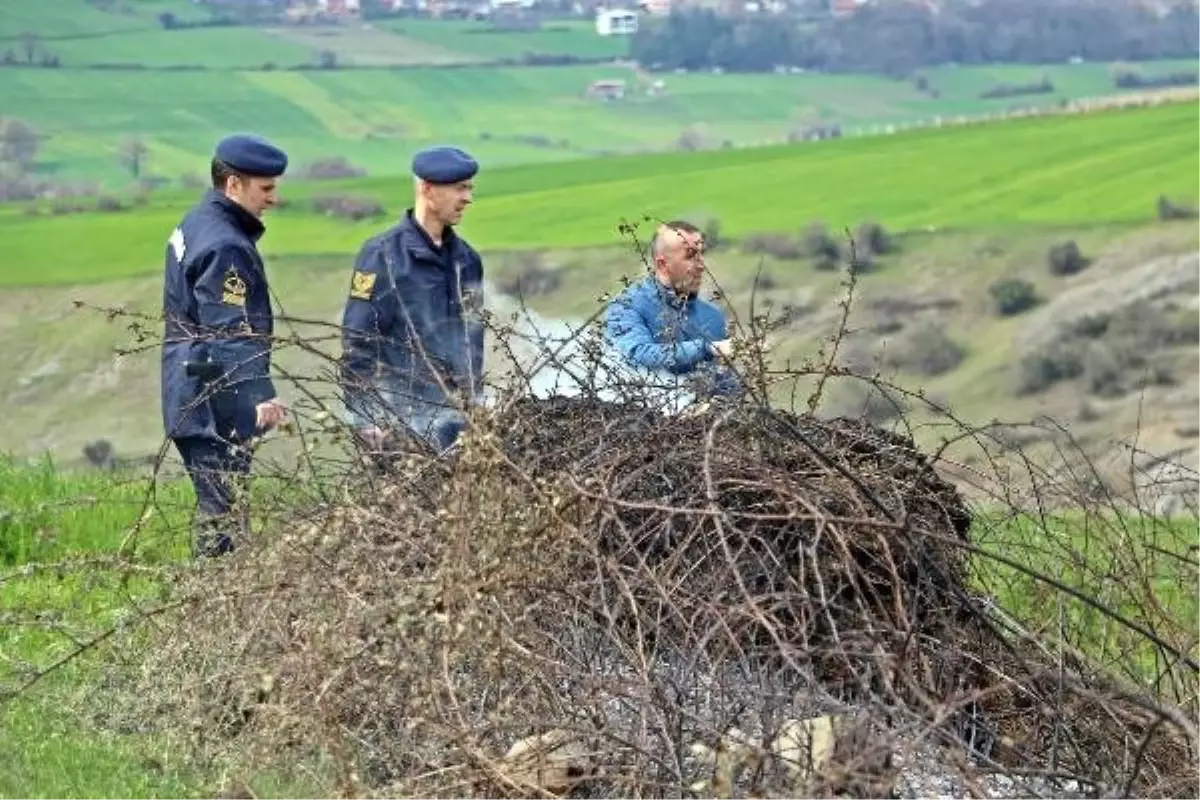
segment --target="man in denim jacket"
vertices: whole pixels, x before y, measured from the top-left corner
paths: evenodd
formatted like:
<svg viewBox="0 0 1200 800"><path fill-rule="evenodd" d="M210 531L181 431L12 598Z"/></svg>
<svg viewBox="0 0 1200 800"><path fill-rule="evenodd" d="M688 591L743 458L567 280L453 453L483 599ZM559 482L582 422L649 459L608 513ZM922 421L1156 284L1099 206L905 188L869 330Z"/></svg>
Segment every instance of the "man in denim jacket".
<svg viewBox="0 0 1200 800"><path fill-rule="evenodd" d="M458 148L438 147L423 151L414 156L415 200L397 224L366 241L356 258L343 317L343 358L341 371L345 405L362 442L378 451L394 432L407 430L441 453L453 444L466 423L460 407L478 401L482 391L484 333L481 315L483 268L480 256L455 230L472 198L477 161Z"/></svg>
<svg viewBox="0 0 1200 800"><path fill-rule="evenodd" d="M729 395L740 391L741 383L723 361L733 353L725 317L719 306L698 297L705 269L703 235L695 226L683 221L672 221L658 227L651 245L654 273L630 286L610 302L606 318L606 335L624 362L636 370L666 376L669 382L686 385L698 396Z"/></svg>

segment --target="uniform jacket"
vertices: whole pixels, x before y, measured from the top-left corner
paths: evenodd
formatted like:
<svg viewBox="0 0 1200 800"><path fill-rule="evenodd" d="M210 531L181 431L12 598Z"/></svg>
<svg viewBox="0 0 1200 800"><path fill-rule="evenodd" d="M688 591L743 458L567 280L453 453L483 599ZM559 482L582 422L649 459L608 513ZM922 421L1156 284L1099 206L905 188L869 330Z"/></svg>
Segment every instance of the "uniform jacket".
<svg viewBox="0 0 1200 800"><path fill-rule="evenodd" d="M217 191L209 190L201 202L189 210L171 236L166 249L163 298L165 333L161 364L162 418L168 436L244 439L255 433L255 406L276 395L270 375L270 337L274 329L265 267L255 245L264 231L262 222Z"/></svg>
<svg viewBox="0 0 1200 800"><path fill-rule="evenodd" d="M420 412L413 409L446 403L455 393L475 401L482 393L484 331L481 317L483 268L479 254L449 227L445 231L441 247L436 246L408 209L399 223L365 242L356 258L343 317L343 350L342 373L345 403L353 421L359 424L378 421L377 412L384 410L408 418Z"/></svg>
<svg viewBox="0 0 1200 800"><path fill-rule="evenodd" d="M636 368L674 375L694 374L712 380L705 393L726 394L735 391L741 383L729 370L717 364L708 344L727 338L727 327L724 314L718 306L695 295L682 297L661 284L653 275L630 286L610 302L606 314L606 337L626 363Z"/></svg>

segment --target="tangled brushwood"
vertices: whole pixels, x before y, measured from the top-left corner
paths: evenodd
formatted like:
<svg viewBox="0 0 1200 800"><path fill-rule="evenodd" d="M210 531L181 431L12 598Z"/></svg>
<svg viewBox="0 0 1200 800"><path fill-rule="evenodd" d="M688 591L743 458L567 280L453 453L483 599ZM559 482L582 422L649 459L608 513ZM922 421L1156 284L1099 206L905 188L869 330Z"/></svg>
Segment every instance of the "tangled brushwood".
<svg viewBox="0 0 1200 800"><path fill-rule="evenodd" d="M478 419L453 457L436 460L414 455L362 469L339 498L312 504L233 556L189 571L174 591L179 610L159 617L138 674L141 711L204 758L226 765L328 763L344 794L428 796L881 796L931 793L930 775L943 777L946 794L1196 796L1195 728L1107 683L1091 665L1013 628L972 585L968 566L970 513L954 487L942 480L910 440L854 419L825 420L734 404L671 416L635 404L557 397L521 400Z"/></svg>

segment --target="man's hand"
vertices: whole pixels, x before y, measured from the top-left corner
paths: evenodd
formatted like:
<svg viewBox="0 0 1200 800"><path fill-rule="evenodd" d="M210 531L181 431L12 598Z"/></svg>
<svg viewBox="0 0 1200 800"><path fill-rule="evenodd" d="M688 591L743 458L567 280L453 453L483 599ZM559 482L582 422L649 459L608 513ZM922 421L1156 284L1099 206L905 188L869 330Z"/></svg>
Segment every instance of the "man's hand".
<svg viewBox="0 0 1200 800"><path fill-rule="evenodd" d="M386 433L379 426L369 425L356 429L356 434L366 447L372 450L381 450L386 438Z"/></svg>
<svg viewBox="0 0 1200 800"><path fill-rule="evenodd" d="M274 398L256 405L256 425L259 430L265 431L274 428L285 419L287 412L286 406L280 398Z"/></svg>
<svg viewBox="0 0 1200 800"><path fill-rule="evenodd" d="M713 355L719 357L728 359L733 355L734 347L733 343L731 339L726 339L716 342L710 343L709 348Z"/></svg>

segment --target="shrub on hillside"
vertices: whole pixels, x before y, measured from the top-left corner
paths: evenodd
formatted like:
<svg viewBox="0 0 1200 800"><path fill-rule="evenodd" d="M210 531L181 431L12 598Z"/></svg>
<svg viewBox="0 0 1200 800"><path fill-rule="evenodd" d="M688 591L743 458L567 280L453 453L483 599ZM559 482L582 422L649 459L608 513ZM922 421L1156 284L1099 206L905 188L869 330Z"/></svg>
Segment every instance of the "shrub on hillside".
<svg viewBox="0 0 1200 800"><path fill-rule="evenodd" d="M715 216L710 216L702 220L699 226L703 235L705 251L713 251L723 246L725 242L722 235L720 219Z"/></svg>
<svg viewBox="0 0 1200 800"><path fill-rule="evenodd" d="M1077 274L1092 264L1091 259L1084 256L1073 239L1062 243L1053 245L1049 248L1047 256L1050 273L1057 276L1064 276Z"/></svg>
<svg viewBox="0 0 1200 800"><path fill-rule="evenodd" d="M680 133L676 140L675 145L677 149L687 152L695 151L701 149L703 145L703 140L699 132L692 128L687 128Z"/></svg>
<svg viewBox="0 0 1200 800"><path fill-rule="evenodd" d="M367 174L366 170L353 165L345 158L341 156L335 156L318 160L304 166L299 172L302 178L318 180L325 179L352 178L362 177Z"/></svg>
<svg viewBox="0 0 1200 800"><path fill-rule="evenodd" d="M772 274L768 272L757 273L752 280L752 288L756 291L770 291L779 288L779 284ZM791 305L785 305L785 309L791 308Z"/></svg>
<svg viewBox="0 0 1200 800"><path fill-rule="evenodd" d="M994 302L997 313L1002 316L1012 316L1028 310L1038 305L1040 299L1033 284L1027 280L1019 279L1003 279L992 284L988 290Z"/></svg>
<svg viewBox="0 0 1200 800"><path fill-rule="evenodd" d="M1182 219L1194 219L1197 215L1197 211L1193 207L1175 203L1164 195L1160 195L1156 201L1156 212L1160 221L1168 221Z"/></svg>
<svg viewBox="0 0 1200 800"><path fill-rule="evenodd" d="M801 245L804 255L820 260L836 262L841 259L841 248L838 241L829 233L825 225L819 222L812 222L801 233Z"/></svg>
<svg viewBox="0 0 1200 800"><path fill-rule="evenodd" d="M1025 394L1042 391L1057 382L1082 377L1088 392L1103 397L1117 397L1141 385L1168 385L1175 379L1162 354L1169 348L1192 345L1200 341L1200 314L1194 309L1169 310L1141 300L1117 311L1089 314L1063 326L1060 336L1051 344L1039 347L1023 356L1019 364L1018 394Z"/></svg>
<svg viewBox="0 0 1200 800"><path fill-rule="evenodd" d="M960 365L965 356L965 349L947 334L941 325L930 322L922 322L910 329L902 338L890 360L898 367L927 376L937 376L953 370Z"/></svg>
<svg viewBox="0 0 1200 800"><path fill-rule="evenodd" d="M887 254L895 250L895 243L884 227L880 223L873 221L865 221L859 225L854 238L856 248L863 254L881 255Z"/></svg>
<svg viewBox="0 0 1200 800"><path fill-rule="evenodd" d="M515 275L497 282L497 287L501 293L514 296L527 297L551 293L559 287L561 280L559 271L546 266L540 252L526 252L515 255L516 265Z"/></svg>
<svg viewBox="0 0 1200 800"><path fill-rule="evenodd" d="M1103 341L1090 341L1083 347L1082 372L1085 377L1089 392L1100 397L1118 397L1126 391L1123 381L1123 371L1121 361L1111 347Z"/></svg>
<svg viewBox="0 0 1200 800"><path fill-rule="evenodd" d="M1164 316L1163 321L1167 332L1166 343L1170 345L1189 345L1200 344L1200 310L1192 308L1178 310Z"/></svg>
<svg viewBox="0 0 1200 800"><path fill-rule="evenodd" d="M1092 339L1103 337L1107 332L1112 318L1109 313L1089 313L1074 321L1069 327L1070 334L1083 338Z"/></svg>
<svg viewBox="0 0 1200 800"><path fill-rule="evenodd" d="M743 240L741 249L748 254L764 254L780 260L797 260L803 258L805 253L801 243L783 234L753 234L748 236Z"/></svg>
<svg viewBox="0 0 1200 800"><path fill-rule="evenodd" d="M1115 87L1124 89L1141 88L1159 88L1196 85L1200 81L1200 73L1195 70L1183 70L1156 76L1145 76L1133 69L1122 69L1114 72L1113 81Z"/></svg>
<svg viewBox="0 0 1200 800"><path fill-rule="evenodd" d="M1001 83L995 85L981 93L979 97L983 99L990 99L1051 93L1055 90L1053 84L1047 77L1043 77L1041 81L1025 84L1011 84Z"/></svg>
<svg viewBox="0 0 1200 800"><path fill-rule="evenodd" d="M1052 342L1046 346L1024 355L1018 363L1018 376L1017 395L1026 395L1041 392L1057 382L1076 378L1084 372L1083 349L1077 340L1065 339Z"/></svg>
<svg viewBox="0 0 1200 800"><path fill-rule="evenodd" d="M833 416L845 416L864 419L876 425L884 425L900 418L911 410L908 400L905 396L893 389L882 385L857 379L840 381L833 388L829 397L826 413Z"/></svg>
<svg viewBox="0 0 1200 800"><path fill-rule="evenodd" d="M345 195L323 195L312 198L312 206L315 211L326 215L358 221L364 219L378 217L384 215L385 211L382 205L372 198L367 198Z"/></svg>
<svg viewBox="0 0 1200 800"><path fill-rule="evenodd" d="M874 255L868 251L867 253L855 247L850 254L849 265L855 274L865 274L875 271L879 265Z"/></svg>

